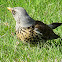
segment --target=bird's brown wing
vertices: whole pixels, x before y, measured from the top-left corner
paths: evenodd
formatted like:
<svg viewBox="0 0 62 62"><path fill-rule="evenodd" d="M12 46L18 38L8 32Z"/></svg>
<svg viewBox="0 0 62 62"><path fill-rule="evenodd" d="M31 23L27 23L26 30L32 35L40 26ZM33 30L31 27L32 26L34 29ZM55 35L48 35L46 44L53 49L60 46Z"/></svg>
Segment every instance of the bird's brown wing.
<svg viewBox="0 0 62 62"><path fill-rule="evenodd" d="M35 29L37 29L37 31L41 34L42 32L42 35L43 39L47 40L51 39L55 39L59 37L59 36L55 34L51 28L47 25L40 21L36 21L35 24Z"/></svg>

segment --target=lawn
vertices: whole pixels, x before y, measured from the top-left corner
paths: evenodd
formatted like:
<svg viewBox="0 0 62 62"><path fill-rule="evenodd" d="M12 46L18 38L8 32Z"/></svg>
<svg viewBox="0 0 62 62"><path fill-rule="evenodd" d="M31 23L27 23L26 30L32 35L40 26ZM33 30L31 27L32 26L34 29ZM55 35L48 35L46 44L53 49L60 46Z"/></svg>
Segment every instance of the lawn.
<svg viewBox="0 0 62 62"><path fill-rule="evenodd" d="M45 24L49 24L53 22L57 22L61 23L62 21L62 0L0 0L0 62L62 62L62 25L59 27L53 30L56 34L60 36L60 38L52 40L48 40L47 43L51 43L51 45L48 45L48 48L44 47L38 48L40 47L30 47L30 44L24 45L26 44L24 44L18 39L17 38L15 32L15 25L16 23L10 11L7 10L7 7L21 7L25 8L29 15L35 20L39 20L45 23Z"/></svg>

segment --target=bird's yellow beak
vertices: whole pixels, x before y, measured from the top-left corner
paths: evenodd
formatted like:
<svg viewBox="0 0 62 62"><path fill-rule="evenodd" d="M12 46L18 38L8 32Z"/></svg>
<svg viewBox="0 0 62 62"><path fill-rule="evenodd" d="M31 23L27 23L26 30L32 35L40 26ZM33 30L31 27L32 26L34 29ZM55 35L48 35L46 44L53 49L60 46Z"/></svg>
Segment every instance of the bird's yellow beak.
<svg viewBox="0 0 62 62"><path fill-rule="evenodd" d="M12 12L12 8L11 7L7 7L8 10Z"/></svg>

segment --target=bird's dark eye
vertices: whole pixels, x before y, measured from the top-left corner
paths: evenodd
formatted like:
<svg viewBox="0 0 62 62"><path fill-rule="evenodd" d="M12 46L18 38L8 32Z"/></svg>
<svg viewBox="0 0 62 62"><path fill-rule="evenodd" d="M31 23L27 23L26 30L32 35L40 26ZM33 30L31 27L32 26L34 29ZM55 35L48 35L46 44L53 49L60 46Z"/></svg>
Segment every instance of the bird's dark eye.
<svg viewBox="0 0 62 62"><path fill-rule="evenodd" d="M12 10L12 14L15 15L16 13L16 11Z"/></svg>

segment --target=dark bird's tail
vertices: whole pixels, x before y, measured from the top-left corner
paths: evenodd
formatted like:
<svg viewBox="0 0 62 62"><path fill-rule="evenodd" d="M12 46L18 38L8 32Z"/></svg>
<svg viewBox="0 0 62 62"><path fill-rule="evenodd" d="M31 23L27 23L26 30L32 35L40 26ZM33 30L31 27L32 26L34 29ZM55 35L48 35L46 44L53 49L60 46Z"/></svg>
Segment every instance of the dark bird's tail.
<svg viewBox="0 0 62 62"><path fill-rule="evenodd" d="M62 25L62 23L53 23L47 26L51 27L50 28L54 29L61 25Z"/></svg>

